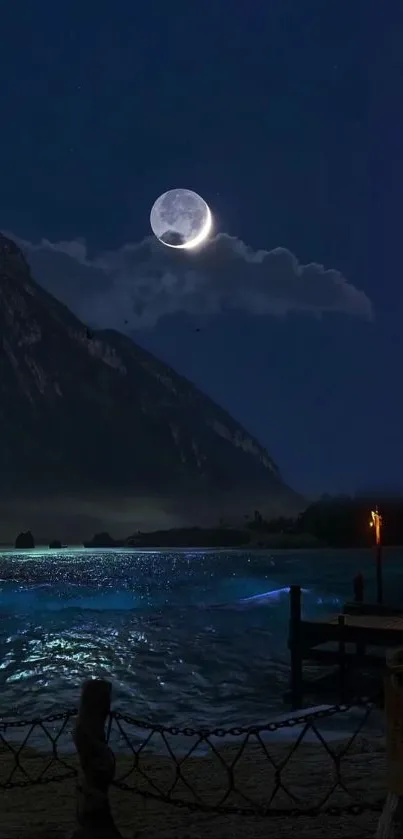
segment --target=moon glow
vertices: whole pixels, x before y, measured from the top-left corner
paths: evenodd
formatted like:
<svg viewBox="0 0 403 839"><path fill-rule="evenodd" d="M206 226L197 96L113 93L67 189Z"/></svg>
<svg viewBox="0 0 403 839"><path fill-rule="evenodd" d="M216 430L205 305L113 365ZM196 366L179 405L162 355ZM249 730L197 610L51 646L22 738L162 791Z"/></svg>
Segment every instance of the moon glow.
<svg viewBox="0 0 403 839"><path fill-rule="evenodd" d="M208 236L212 227L212 218L210 210L206 202L195 192L185 189L174 189L166 192L157 198L151 210L150 222L153 233L162 244L169 247L184 249L192 249L201 244Z"/></svg>

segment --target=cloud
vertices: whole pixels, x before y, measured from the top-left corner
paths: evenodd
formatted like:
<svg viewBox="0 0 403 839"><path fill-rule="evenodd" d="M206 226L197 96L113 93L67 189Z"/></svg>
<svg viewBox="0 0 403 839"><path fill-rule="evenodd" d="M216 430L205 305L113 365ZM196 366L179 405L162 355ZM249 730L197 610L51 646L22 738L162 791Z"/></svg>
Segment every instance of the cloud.
<svg viewBox="0 0 403 839"><path fill-rule="evenodd" d="M38 245L11 235L21 246L31 266L33 275L41 285L65 303L81 318L92 326L122 328L126 320L128 328L144 328L152 326L165 315L181 312L212 315L229 310L241 310L256 316L268 315L283 316L293 312L310 313L319 316L328 312L344 314L368 320L373 318L372 303L365 293L350 283L336 269L328 269L314 262L304 265L287 249L253 250L237 238L222 233L211 239L205 247L196 252L162 247L153 237L93 256L89 254L85 240L52 243L44 238Z"/></svg>

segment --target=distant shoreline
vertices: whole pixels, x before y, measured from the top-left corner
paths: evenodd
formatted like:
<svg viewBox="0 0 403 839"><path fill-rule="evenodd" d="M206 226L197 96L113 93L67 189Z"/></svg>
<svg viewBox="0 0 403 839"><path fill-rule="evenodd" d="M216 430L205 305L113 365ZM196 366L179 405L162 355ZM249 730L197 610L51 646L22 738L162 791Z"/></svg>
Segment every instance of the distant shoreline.
<svg viewBox="0 0 403 839"><path fill-rule="evenodd" d="M133 550L147 549L152 550L233 550L253 552L272 550L343 551L359 551L374 550L372 545L356 545L336 546L318 542L315 538L308 535L304 538L285 534L281 537L277 534L270 535L265 534L248 542L226 539L206 539L206 530L198 529L196 537L196 531L192 532L193 539L178 538L178 531L159 531L142 534L142 538L132 538L128 540L101 540L95 539L81 543L64 544L58 548L50 547L49 543L43 542L37 543L33 548L17 548L11 543L0 543L0 552L19 552L23 553L38 550L47 550L59 553L70 550L114 550L118 549ZM384 549L393 550L403 549L402 543L394 545L384 545Z"/></svg>
<svg viewBox="0 0 403 839"><path fill-rule="evenodd" d="M17 550L52 549L60 551L70 548L101 549L130 548L134 549L149 548L163 548L206 549L210 548L250 550L275 549L310 549L325 548L326 545L319 543L317 539L307 534L273 534L252 532L246 529L224 528L207 528L192 527L188 528L177 528L139 533L124 539L115 539L107 533L96 534L92 539L79 544L72 545L50 546L50 540L36 543L35 547L16 548L14 544L0 544L0 550Z"/></svg>
<svg viewBox="0 0 403 839"><path fill-rule="evenodd" d="M228 530L221 533L201 529L192 531L168 531L149 533L126 540L114 540L114 543L106 541L102 542L96 539L83 543L83 548L132 548L136 549L147 548L210 548L250 550L256 550L276 548L280 549L313 548L326 547L323 545L319 545L315 539L284 536L275 535L271 538L266 535L256 539L242 538L241 532Z"/></svg>

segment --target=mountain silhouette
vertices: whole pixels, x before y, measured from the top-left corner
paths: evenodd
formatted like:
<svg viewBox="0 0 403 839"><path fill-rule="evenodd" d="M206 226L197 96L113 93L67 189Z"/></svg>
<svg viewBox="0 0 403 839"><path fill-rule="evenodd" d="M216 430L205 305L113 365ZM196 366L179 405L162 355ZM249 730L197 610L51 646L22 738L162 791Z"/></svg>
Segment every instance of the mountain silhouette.
<svg viewBox="0 0 403 839"><path fill-rule="evenodd" d="M250 510L255 506L278 511L302 506L300 497L284 484L277 466L264 447L224 410L187 380L126 336L113 330L91 330L33 279L23 254L14 242L0 234L0 443L1 495L9 497L35 497L72 493L81 497L94 490L114 496L131 497L162 495L191 506L190 521L195 522L198 510L207 509L216 518L226 510Z"/></svg>

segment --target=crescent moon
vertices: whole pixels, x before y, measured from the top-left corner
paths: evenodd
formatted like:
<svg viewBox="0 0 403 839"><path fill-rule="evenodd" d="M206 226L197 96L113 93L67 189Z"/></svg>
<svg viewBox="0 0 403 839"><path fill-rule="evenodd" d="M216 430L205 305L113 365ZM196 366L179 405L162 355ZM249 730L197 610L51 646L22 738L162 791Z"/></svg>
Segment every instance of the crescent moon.
<svg viewBox="0 0 403 839"><path fill-rule="evenodd" d="M178 249L192 249L196 247L202 243L206 239L210 233L212 228L212 215L209 207L206 202L204 202L206 207L206 220L204 225L201 231L191 240L183 244L175 245L168 243L164 243L166 246Z"/></svg>

